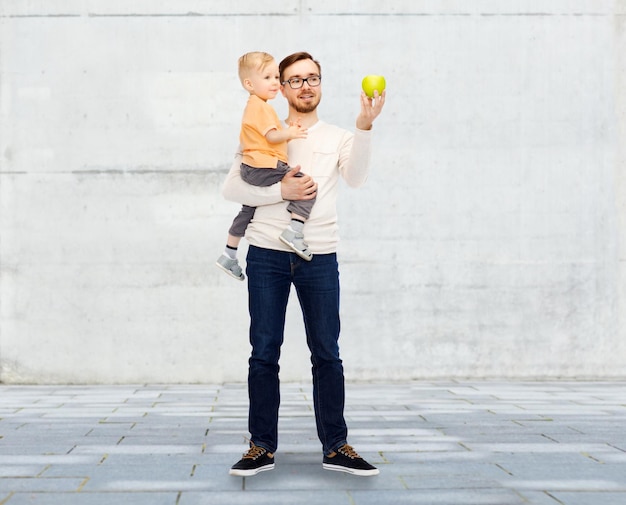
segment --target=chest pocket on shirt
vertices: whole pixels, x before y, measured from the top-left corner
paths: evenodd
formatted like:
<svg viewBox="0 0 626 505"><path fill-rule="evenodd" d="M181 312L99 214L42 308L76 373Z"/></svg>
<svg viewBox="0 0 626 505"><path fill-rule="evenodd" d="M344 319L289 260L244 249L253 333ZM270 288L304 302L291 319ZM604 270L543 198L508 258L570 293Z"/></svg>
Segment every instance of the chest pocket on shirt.
<svg viewBox="0 0 626 505"><path fill-rule="evenodd" d="M338 153L334 146L327 149L317 149L313 152L311 162L310 173L314 178L327 177L331 176L336 168L338 163Z"/></svg>

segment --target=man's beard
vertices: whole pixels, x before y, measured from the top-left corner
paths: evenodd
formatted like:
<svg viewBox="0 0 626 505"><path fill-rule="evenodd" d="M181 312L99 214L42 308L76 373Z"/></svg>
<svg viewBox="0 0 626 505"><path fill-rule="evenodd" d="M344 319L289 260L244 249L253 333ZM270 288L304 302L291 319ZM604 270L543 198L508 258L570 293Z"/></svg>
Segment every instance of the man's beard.
<svg viewBox="0 0 626 505"><path fill-rule="evenodd" d="M319 104L320 100L321 99L319 95L315 95L315 100L311 102L303 104L297 101L297 99L289 102L289 104L296 112L304 114L309 113L315 110Z"/></svg>

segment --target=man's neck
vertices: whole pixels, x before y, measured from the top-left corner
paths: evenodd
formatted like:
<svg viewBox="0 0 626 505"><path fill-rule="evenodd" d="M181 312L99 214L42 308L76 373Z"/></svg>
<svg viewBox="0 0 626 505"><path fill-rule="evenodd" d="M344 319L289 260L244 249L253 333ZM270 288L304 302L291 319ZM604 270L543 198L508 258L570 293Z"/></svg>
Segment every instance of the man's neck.
<svg viewBox="0 0 626 505"><path fill-rule="evenodd" d="M299 113L293 109L290 108L288 117L286 122L289 124L298 120L303 128L309 128L316 124L318 121L317 111L313 111L309 113Z"/></svg>

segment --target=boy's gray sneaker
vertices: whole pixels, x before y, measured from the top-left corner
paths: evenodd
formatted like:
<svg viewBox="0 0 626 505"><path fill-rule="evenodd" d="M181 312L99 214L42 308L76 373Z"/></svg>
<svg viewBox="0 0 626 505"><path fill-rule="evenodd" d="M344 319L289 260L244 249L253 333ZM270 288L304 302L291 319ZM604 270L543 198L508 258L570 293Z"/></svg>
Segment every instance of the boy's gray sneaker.
<svg viewBox="0 0 626 505"><path fill-rule="evenodd" d="M284 230L279 238L283 243L287 245L299 256L307 261L311 261L313 256L308 247L308 245L304 240L304 236L301 232L297 232L289 228Z"/></svg>
<svg viewBox="0 0 626 505"><path fill-rule="evenodd" d="M232 259L222 254L218 259L216 263L217 266L231 276L236 279L242 281L245 279L242 269L239 265L237 259Z"/></svg>

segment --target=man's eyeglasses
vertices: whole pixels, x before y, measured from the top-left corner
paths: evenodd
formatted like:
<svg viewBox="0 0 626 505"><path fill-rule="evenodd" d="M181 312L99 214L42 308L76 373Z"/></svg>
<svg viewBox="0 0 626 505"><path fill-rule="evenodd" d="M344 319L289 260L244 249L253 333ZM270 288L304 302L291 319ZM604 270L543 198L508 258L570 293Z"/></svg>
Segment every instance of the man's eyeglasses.
<svg viewBox="0 0 626 505"><path fill-rule="evenodd" d="M316 87L320 85L321 81L321 75L313 75L306 78L292 78L282 82L282 86L288 83L292 89L301 89L305 82L311 87Z"/></svg>

